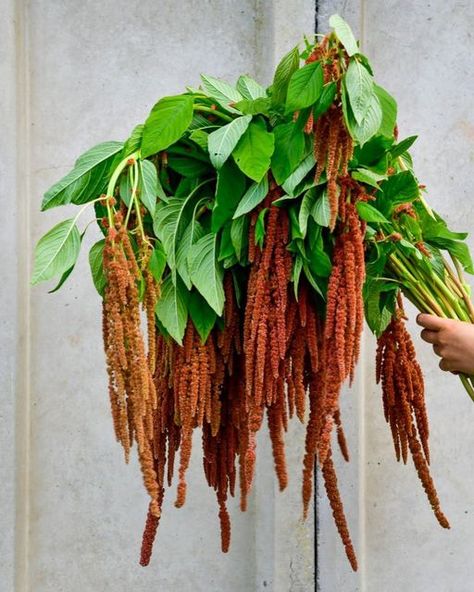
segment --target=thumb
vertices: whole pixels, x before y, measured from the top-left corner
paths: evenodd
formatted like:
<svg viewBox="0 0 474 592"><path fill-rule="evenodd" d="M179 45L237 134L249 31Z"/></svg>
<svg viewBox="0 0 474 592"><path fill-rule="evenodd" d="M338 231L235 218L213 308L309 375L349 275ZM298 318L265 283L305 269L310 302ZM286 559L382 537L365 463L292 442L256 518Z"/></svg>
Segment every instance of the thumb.
<svg viewBox="0 0 474 592"><path fill-rule="evenodd" d="M427 329L434 331L439 331L444 325L446 320L441 318L434 315L422 313L417 316L416 320L417 324Z"/></svg>

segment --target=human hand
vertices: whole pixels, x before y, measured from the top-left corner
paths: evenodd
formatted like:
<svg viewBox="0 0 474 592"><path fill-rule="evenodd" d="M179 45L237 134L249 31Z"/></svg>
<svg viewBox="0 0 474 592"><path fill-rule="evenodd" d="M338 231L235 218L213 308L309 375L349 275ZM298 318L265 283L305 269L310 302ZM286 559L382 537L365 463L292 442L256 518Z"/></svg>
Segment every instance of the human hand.
<svg viewBox="0 0 474 592"><path fill-rule="evenodd" d="M442 358L439 365L442 370L458 373L461 372L470 375L474 375L474 324L456 320L441 318L433 315L425 314L419 314L416 320L418 324L424 328L421 332L421 336L424 341L433 345L433 349L436 354Z"/></svg>

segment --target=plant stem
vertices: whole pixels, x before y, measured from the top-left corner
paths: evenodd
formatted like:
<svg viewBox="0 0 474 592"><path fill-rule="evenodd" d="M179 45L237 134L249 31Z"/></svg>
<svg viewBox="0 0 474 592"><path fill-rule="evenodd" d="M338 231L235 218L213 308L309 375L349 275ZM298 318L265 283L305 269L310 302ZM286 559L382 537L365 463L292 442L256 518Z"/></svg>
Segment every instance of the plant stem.
<svg viewBox="0 0 474 592"><path fill-rule="evenodd" d="M135 151L135 152L129 155L122 160L118 165L112 174L107 187L106 196L106 203L109 221L110 226L113 227L114 222L112 209L109 203L109 198L114 196L114 192L116 184L120 175L127 165L131 160L135 161L139 156L139 151Z"/></svg>
<svg viewBox="0 0 474 592"><path fill-rule="evenodd" d="M219 111L203 105L194 105L193 109L195 111L209 113L218 117L219 117L225 121L229 122L233 122L233 118Z"/></svg>

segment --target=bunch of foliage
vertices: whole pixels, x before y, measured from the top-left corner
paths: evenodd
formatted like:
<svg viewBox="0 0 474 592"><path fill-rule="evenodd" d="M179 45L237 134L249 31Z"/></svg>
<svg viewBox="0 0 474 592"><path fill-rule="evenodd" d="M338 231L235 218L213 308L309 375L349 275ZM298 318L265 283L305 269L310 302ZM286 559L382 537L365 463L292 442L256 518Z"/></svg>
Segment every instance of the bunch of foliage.
<svg viewBox="0 0 474 592"><path fill-rule="evenodd" d="M377 379L382 385L384 414L392 433L397 458L406 463L409 451L439 524L448 528L429 471L428 427L422 374L404 320L402 293L420 310L473 322L474 316L462 270L473 271L464 235L450 231L442 218L427 205L408 151L416 137L398 140L395 99L374 81L372 69L347 24L336 14L330 20L333 31L292 49L279 63L272 83L267 89L245 74L234 85L204 74L199 88L159 99L144 123L135 127L126 142L103 142L80 156L71 172L45 192L42 210L71 203L81 207L75 217L56 224L36 246L33 284L59 275L58 289L73 271L83 238L76 222L91 205L103 236L89 252L93 282L103 300L103 333L109 379L109 394L116 437L128 457L135 442L150 505L143 538L141 564L148 564L160 516L165 488L171 486L176 463L178 475L176 507L184 504L194 428L201 428L204 472L217 497L223 552L230 547L230 521L225 502L239 484L241 509L245 510L255 470L256 436L266 417L280 490L287 486L284 436L292 416L307 424L302 483L304 517L309 507L315 463L320 465L336 525L353 569L357 563L337 485L333 456L333 432L343 456L349 460L339 405L340 387L354 376L364 318L377 338ZM469 394L474 395L469 377L462 377ZM443 254L452 256L455 272Z"/></svg>

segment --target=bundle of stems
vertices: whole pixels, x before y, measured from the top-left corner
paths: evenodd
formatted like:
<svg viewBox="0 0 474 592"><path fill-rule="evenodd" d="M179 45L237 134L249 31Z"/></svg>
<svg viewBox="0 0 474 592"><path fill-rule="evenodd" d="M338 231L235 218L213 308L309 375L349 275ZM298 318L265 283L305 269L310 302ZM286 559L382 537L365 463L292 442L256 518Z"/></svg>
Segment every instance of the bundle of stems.
<svg viewBox="0 0 474 592"><path fill-rule="evenodd" d="M443 273L442 278L431 265L420 265L415 255L409 254L399 247L396 242L394 252L389 255L390 269L401 283L403 293L420 312L436 315L440 317L474 323L474 309L470 297L470 289L465 280L461 264L455 256L451 255L455 271L445 257L442 257L443 265ZM470 397L474 402L474 377L459 372L460 380Z"/></svg>

